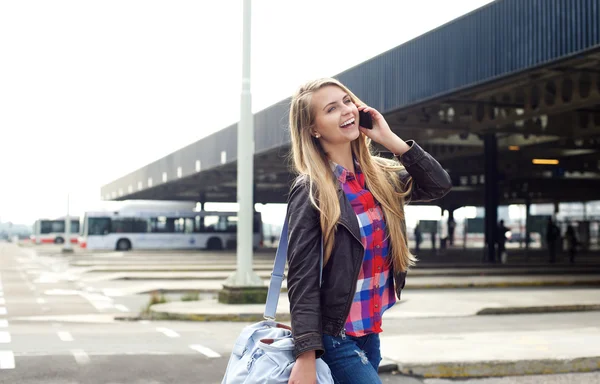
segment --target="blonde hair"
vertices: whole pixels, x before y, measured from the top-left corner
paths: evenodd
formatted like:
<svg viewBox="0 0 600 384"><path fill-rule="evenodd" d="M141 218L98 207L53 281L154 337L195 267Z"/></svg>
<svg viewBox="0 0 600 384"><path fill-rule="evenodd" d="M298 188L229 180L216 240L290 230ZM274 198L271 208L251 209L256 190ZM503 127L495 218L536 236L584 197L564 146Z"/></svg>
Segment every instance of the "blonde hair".
<svg viewBox="0 0 600 384"><path fill-rule="evenodd" d="M326 264L333 248L336 229L340 214L340 207L337 193L338 185L325 152L318 139L311 135L315 122L315 114L311 104L313 93L326 86L337 86L349 95L352 102L364 105L353 93L336 79L325 78L309 82L299 88L292 98L289 119L292 146L291 151L294 169L300 175L305 175L309 183L309 196L312 204L320 213L320 224L324 241L324 259ZM405 271L415 264L416 258L411 254L407 244L404 211L404 201L412 186L412 178L403 186L397 174L405 168L396 161L373 155L370 139L361 132L359 137L351 143L352 150L364 175L366 184L376 200L380 203L385 216L388 240L389 258L396 272Z"/></svg>

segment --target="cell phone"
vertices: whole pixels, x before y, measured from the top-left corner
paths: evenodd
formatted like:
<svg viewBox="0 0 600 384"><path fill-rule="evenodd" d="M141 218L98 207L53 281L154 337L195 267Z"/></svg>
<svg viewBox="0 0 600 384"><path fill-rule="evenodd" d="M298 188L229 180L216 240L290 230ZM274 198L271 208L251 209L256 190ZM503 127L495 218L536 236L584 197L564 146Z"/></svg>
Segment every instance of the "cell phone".
<svg viewBox="0 0 600 384"><path fill-rule="evenodd" d="M373 129L373 125L372 118L369 112L359 111L359 126L363 127L367 129Z"/></svg>

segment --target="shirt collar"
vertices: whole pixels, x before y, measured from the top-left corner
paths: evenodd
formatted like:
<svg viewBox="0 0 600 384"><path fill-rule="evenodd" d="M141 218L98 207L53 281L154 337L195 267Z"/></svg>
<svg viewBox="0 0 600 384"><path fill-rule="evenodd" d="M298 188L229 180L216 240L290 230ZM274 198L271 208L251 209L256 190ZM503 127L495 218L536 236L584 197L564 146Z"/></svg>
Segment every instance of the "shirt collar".
<svg viewBox="0 0 600 384"><path fill-rule="evenodd" d="M356 178L356 175L347 169L340 165L330 160L330 165L333 172L337 179L342 183L346 183L348 180L352 180ZM354 161L355 169L357 174L361 174L361 170L357 160L353 157Z"/></svg>

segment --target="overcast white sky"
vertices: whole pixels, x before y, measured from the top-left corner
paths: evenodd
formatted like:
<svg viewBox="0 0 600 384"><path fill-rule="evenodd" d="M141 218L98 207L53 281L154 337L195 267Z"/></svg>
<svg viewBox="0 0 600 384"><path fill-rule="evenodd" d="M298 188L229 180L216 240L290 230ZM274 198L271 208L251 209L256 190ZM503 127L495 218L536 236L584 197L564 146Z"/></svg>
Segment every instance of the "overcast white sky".
<svg viewBox="0 0 600 384"><path fill-rule="evenodd" d="M46 1L0 1L0 221L29 224L39 217L53 217L65 214L67 193L71 192L71 212L77 214L98 205L101 186L220 129L238 120L241 83L241 48L242 0L200 1L102 0ZM487 3L492 0L434 0L404 1L397 0L341 1L305 0L301 1L255 0L252 6L252 78L253 108L255 112L289 96L301 82L316 77L331 76L407 41Z"/></svg>

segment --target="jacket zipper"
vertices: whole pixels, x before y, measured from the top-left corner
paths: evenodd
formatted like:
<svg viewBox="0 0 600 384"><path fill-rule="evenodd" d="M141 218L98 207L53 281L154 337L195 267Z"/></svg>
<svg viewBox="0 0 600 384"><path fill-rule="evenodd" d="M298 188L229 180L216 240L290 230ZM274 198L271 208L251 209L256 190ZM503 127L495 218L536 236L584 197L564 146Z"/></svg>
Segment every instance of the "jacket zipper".
<svg viewBox="0 0 600 384"><path fill-rule="evenodd" d="M354 294L351 294L349 299L346 305L345 315L341 329L338 333L341 337L345 339L346 335L345 334L345 320L348 316L350 308L353 298ZM346 225L341 221L340 220L339 224L346 228L351 235L360 243L363 250L363 258L365 249L363 244L361 240L357 238L348 226ZM360 268L356 268L356 272L355 274L354 281L356 281L360 272Z"/></svg>

